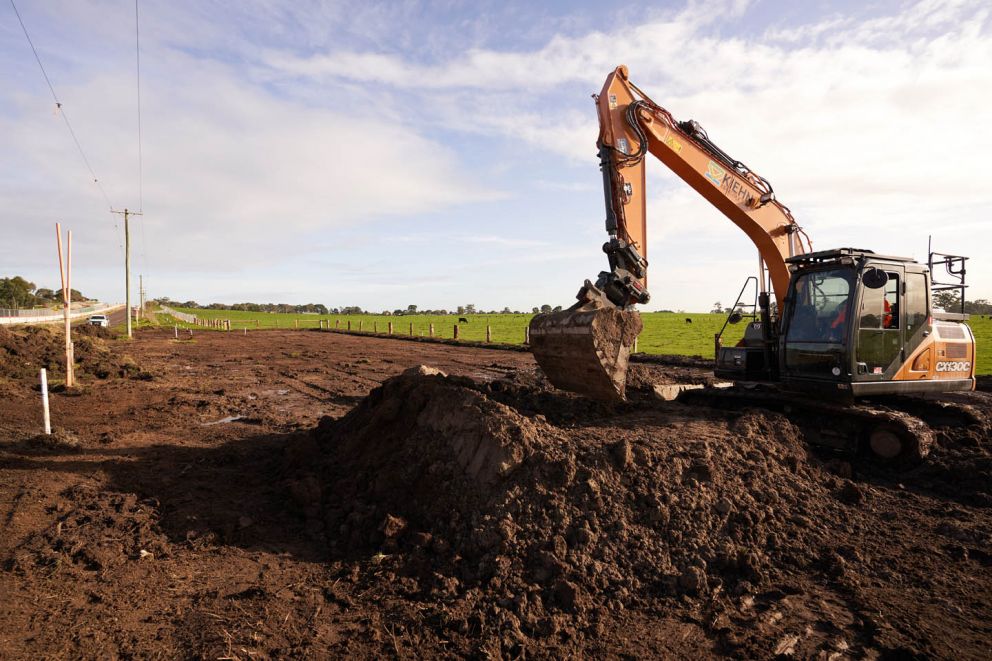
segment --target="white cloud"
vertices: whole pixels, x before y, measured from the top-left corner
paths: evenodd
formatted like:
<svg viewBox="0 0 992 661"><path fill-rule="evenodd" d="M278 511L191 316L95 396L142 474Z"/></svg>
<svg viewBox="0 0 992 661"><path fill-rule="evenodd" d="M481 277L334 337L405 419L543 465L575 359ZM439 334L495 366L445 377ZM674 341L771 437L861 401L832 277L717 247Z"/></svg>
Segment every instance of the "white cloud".
<svg viewBox="0 0 992 661"><path fill-rule="evenodd" d="M435 33L416 58L409 53L412 28L394 40L379 22L354 19L340 3L291 10L266 1L231 10L230 30L197 4L175 12L149 6L158 30L150 32L145 103L145 203L152 263L170 275L183 270L204 281L232 269L246 269L208 291L230 294L240 278L259 291L290 292L307 280L280 274L277 269L333 252L348 275L349 303L377 305L379 293L427 292L481 300L490 291L499 305L524 306L531 295L544 302L579 285L564 280L602 260L596 148L597 122L589 96L616 64L627 64L636 83L680 119L697 118L719 145L767 177L820 248L849 244L921 257L929 232L941 248L973 254L970 273L979 296L992 292L992 231L985 218L992 194L981 177L992 142L984 117L992 82L989 12L980 2L924 0L869 19L849 11L796 25L771 24L756 32L745 2L690 3L682 10L623 19L586 34L551 35L535 49L447 48ZM23 249L0 245L0 261L20 267L47 253L50 230L36 227L58 217L75 223L95 246L90 261L116 259L117 240L99 195L88 188L63 127L45 110L44 94L23 81L0 93L0 206L0 227ZM672 274L679 284L655 294L660 306L696 309L696 299L727 299L752 257L744 236L657 162L649 165L650 252L655 288ZM70 62L73 85L59 88L114 203L135 205L130 65L122 66L129 43L110 56ZM67 4L67 22L88 22L98 38L110 40L119 26L92 24L100 6ZM460 243L459 257L432 267L425 252ZM589 200L589 210L561 219L555 201ZM502 226L485 213L530 219L526 228ZM440 218L451 208L466 209L452 233ZM428 215L434 224L399 227L393 222ZM448 270L468 263L487 267L446 278ZM362 257L385 246L392 252L374 265ZM252 13L264 16L271 32L256 40L262 21L250 22ZM336 265L326 263L316 278L334 280ZM223 55L199 53L205 43L222 44ZM386 18L380 5L362 10L367 18ZM420 234L446 237L441 241L404 241ZM419 9L404 5L399 15L412 18ZM363 39L338 40L342 28ZM300 298L314 299L317 289L302 289ZM414 261L420 281L406 280ZM546 276L539 265L555 259Z"/></svg>
<svg viewBox="0 0 992 661"><path fill-rule="evenodd" d="M426 100L440 121L463 131L498 135L594 168L595 115L581 90L597 92L605 75L618 63L627 63L635 82L680 119L696 118L722 147L766 177L812 235L817 249L849 244L923 257L928 234L950 251L970 252L976 259L971 270L977 292L992 290L992 270L982 264L992 245L992 227L978 231L992 203L992 191L981 178L992 137L982 111L992 99L992 37L989 33L989 11L983 3L958 0L921 0L889 15L865 19L851 14L827 16L820 21L788 27L770 25L765 34L730 36L734 19L723 21L723 32L713 31L713 8L697 4L644 25L616 25L609 31L549 39L545 46L528 52L471 50L431 65L414 64L382 53L327 52L308 57L285 53L265 53L265 63L285 73L321 79L367 79ZM739 250L737 239L721 242L719 231L736 232L714 211L706 209L667 172L652 176L652 196L650 210L652 243L680 240L680 233L698 232L698 218L719 249Z"/></svg>

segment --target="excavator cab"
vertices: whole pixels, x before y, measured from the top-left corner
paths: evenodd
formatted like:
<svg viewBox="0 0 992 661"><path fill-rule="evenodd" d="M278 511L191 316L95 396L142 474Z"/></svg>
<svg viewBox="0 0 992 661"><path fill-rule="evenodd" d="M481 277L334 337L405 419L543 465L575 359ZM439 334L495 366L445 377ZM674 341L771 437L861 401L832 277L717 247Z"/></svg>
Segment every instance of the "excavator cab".
<svg viewBox="0 0 992 661"><path fill-rule="evenodd" d="M962 315L933 312L930 301L931 279L929 267L908 258L878 255L870 251L849 248L805 254L787 259L793 274L785 301L777 344L779 378L788 389L846 398L911 393L974 390L974 338Z"/></svg>

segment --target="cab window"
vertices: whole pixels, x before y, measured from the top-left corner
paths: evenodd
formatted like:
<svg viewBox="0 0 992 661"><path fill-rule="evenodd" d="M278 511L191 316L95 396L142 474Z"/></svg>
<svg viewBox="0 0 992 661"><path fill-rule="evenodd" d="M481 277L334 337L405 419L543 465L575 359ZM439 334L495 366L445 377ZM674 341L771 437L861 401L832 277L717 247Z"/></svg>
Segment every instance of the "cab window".
<svg viewBox="0 0 992 661"><path fill-rule="evenodd" d="M860 329L883 330L899 330L899 287L900 279L896 273L888 273L888 280L883 288L875 289L864 288L863 292L859 325Z"/></svg>
<svg viewBox="0 0 992 661"><path fill-rule="evenodd" d="M907 340L912 337L919 328L925 325L928 317L928 290L925 273L908 273L906 277L906 293L905 297L906 315L906 334Z"/></svg>
<svg viewBox="0 0 992 661"><path fill-rule="evenodd" d="M831 342L842 343L846 336L848 325L848 316L847 309L851 291L852 272L848 269L809 272L798 276L794 290L795 303L786 338L787 342Z"/></svg>

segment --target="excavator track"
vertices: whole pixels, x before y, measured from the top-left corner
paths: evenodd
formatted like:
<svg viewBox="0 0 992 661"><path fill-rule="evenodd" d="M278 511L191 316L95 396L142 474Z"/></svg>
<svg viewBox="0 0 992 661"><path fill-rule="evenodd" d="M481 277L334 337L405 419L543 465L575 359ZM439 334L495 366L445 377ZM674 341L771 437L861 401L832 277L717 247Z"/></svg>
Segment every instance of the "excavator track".
<svg viewBox="0 0 992 661"><path fill-rule="evenodd" d="M815 445L833 448L854 454L866 454L884 463L897 466L909 466L917 463L927 456L934 442L934 432L925 420L908 412L873 403L848 404L808 398L768 386L746 387L739 385L729 388L708 388L683 391L676 400L688 404L709 406L722 409L738 409L754 407L781 412L803 430L808 441Z"/></svg>

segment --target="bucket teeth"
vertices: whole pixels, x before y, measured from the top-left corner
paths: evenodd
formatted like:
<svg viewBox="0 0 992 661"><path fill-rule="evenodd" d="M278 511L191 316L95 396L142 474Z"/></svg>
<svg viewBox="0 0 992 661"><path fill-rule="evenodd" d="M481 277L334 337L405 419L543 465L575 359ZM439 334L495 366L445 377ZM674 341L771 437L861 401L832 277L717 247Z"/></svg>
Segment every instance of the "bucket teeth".
<svg viewBox="0 0 992 661"><path fill-rule="evenodd" d="M606 402L625 401L625 388L630 350L634 340L643 328L638 313L610 307L586 307L536 315L530 323L530 341L532 351L539 366L554 386Z"/></svg>

